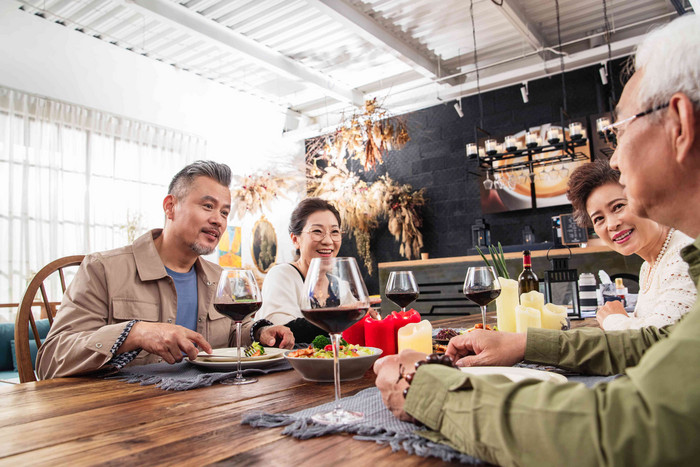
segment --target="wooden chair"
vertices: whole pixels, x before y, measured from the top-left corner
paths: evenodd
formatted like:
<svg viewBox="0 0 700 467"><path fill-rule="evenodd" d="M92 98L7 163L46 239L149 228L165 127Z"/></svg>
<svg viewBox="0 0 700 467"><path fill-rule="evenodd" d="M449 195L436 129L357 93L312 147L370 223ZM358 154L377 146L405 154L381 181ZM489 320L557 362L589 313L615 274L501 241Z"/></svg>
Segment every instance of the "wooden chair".
<svg viewBox="0 0 700 467"><path fill-rule="evenodd" d="M29 327L31 326L38 349L42 345L31 308L34 303L34 299L38 291L40 291L43 304L46 308L50 326L54 322L55 308L51 307L44 284L45 280L50 277L53 273L58 272L63 294L67 288L63 268L79 266L85 255L74 255L58 259L48 264L39 271L28 285L19 307L15 323L15 350L20 383L36 381L36 377L33 368L29 340Z"/></svg>

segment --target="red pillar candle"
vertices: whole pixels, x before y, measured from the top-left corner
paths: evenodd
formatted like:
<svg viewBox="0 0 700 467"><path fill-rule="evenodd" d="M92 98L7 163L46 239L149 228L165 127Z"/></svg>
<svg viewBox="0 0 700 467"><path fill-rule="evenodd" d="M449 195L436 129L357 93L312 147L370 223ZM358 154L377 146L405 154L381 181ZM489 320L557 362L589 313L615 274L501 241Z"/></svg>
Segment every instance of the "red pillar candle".
<svg viewBox="0 0 700 467"><path fill-rule="evenodd" d="M349 328L342 332L342 337L350 344L365 346L365 318L369 317L369 313L367 313L364 318L360 320Z"/></svg>
<svg viewBox="0 0 700 467"><path fill-rule="evenodd" d="M394 324L394 317L390 315L383 319L374 319L368 315L364 320L365 346L374 347L382 349L384 356L396 353L396 336Z"/></svg>
<svg viewBox="0 0 700 467"><path fill-rule="evenodd" d="M390 316L393 318L394 328L394 340L396 346L393 353L398 353L398 342L397 338L398 330L406 325L410 323L419 323L421 320L421 316L415 309L411 309L404 312L398 311L392 312Z"/></svg>

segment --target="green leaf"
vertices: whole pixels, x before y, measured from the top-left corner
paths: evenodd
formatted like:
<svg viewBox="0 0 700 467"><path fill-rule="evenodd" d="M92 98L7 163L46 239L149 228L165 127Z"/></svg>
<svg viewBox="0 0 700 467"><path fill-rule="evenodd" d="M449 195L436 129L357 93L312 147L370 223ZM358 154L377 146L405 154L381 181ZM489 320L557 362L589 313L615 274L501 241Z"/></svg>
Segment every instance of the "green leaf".
<svg viewBox="0 0 700 467"><path fill-rule="evenodd" d="M485 256L481 249L480 250L479 246L476 246L476 248L479 253L483 259L487 266L491 266L491 265L488 260Z"/></svg>

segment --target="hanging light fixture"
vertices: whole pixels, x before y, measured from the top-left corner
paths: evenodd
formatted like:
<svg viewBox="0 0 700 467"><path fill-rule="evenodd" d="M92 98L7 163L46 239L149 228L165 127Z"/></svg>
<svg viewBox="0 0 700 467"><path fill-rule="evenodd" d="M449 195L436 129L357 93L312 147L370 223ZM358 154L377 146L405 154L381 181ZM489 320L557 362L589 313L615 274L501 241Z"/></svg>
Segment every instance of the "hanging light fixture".
<svg viewBox="0 0 700 467"><path fill-rule="evenodd" d="M514 173L525 171L530 180L531 207L536 208L535 168L552 165L588 160L588 156L575 149L588 144L586 132L582 123L570 121L567 111L567 100L564 55L561 38L561 22L559 8L559 0L555 0L559 57L562 95L561 120L561 128L551 127L541 139L537 133L526 133L524 143L510 136L506 137L504 144L499 144L483 127L483 108L481 96L479 69L476 42L475 22L473 12L473 0L470 0L470 13L474 46L474 64L476 72L476 81L480 112L479 126L475 126L475 141L467 146L467 157L476 157L480 168L488 174L484 185L493 183L488 178L489 172L497 182L501 178L508 179ZM520 87L521 96L524 103L529 101L528 82L523 82ZM480 133L487 137L483 148L477 148ZM564 131L565 127L565 117L569 121L568 132ZM495 184L497 188L503 184Z"/></svg>

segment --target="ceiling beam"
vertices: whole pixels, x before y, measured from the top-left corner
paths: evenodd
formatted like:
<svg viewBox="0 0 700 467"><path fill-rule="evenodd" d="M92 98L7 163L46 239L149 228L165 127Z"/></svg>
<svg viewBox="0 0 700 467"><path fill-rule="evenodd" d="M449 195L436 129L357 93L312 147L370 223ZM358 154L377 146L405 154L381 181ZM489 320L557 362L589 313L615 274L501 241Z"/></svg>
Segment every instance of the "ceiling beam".
<svg viewBox="0 0 700 467"><path fill-rule="evenodd" d="M376 46L387 48L407 60L415 70L421 74L430 78L439 78L459 73L457 70L444 68L441 58L428 48L419 44L414 45L402 37L403 33L399 28L376 19L343 0L305 0L311 5L316 7L322 12L337 20L369 42ZM445 83L455 86L464 81L459 77L445 80Z"/></svg>
<svg viewBox="0 0 700 467"><path fill-rule="evenodd" d="M481 93L519 84L526 81L539 79L560 74L560 65L559 58L554 58L543 63L538 63L526 66L514 66L506 64L499 66L500 71L496 71L492 74L483 76L480 81ZM608 59L608 52L606 44L597 47L568 55L564 58L566 72L598 64L602 61ZM407 95L402 100L395 94L395 98L384 104L388 107L394 109L397 114L429 106L422 102L433 98L423 98L417 94ZM643 34L611 43L612 60L633 54L636 47L647 35ZM463 85L461 92L450 92L439 95L443 101L450 101L477 94L477 87L474 80ZM427 92L422 95L434 95L434 92Z"/></svg>
<svg viewBox="0 0 700 467"><path fill-rule="evenodd" d="M348 87L338 82L332 78L309 68L267 47L193 11L185 7L167 0L122 0L123 4L169 23L178 25L245 55L267 69L286 77L312 84L330 96L361 108L364 104L364 94L358 90Z"/></svg>
<svg viewBox="0 0 700 467"><path fill-rule="evenodd" d="M502 4L497 4L494 2L488 2L505 17L532 48L536 51L542 51L538 53L544 60L546 57L546 53L543 49L547 46L544 38L537 28L532 27L531 24L522 10L516 0L502 0Z"/></svg>

